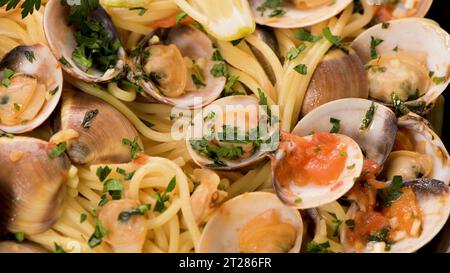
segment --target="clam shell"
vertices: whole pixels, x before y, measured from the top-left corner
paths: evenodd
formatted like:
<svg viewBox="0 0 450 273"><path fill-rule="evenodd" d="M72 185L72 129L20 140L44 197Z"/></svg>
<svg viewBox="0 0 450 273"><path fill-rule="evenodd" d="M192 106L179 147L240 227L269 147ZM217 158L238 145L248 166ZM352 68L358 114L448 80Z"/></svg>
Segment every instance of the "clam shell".
<svg viewBox="0 0 450 273"><path fill-rule="evenodd" d="M371 44L371 37L375 37L384 41L376 47L377 55L392 52L394 48L398 47L398 51L413 52L422 52L426 53L426 65L430 71L433 71L435 76L440 77L446 77L445 82L438 84L431 81L429 88L421 98L407 102L411 104L419 103L423 101L428 105L432 103L446 88L450 82L450 36L446 31L428 20L417 18L408 18L390 21L388 28L383 28L382 24L375 25L362 33L352 42L351 46L356 52L365 64L370 61Z"/></svg>
<svg viewBox="0 0 450 273"><path fill-rule="evenodd" d="M303 232L303 224L302 219L298 210L286 206L277 198L275 194L266 192L253 192L240 195L226 202L215 212L207 223L202 233L198 247L198 252L207 253L236 253L240 252L239 245L239 232L251 219L270 209L277 209L283 222L288 222L296 228L297 232L297 238L293 247L289 252L297 254L300 250Z"/></svg>
<svg viewBox="0 0 450 273"><path fill-rule="evenodd" d="M296 8L290 4L283 4L283 8L286 12L282 17L269 17L270 11L266 11L264 15L261 15L261 12L256 9L263 4L266 0L250 0L250 4L254 14L256 22L262 25L266 25L275 28L297 28L309 26L326 20L336 15L346 8L353 0L339 0L331 1L329 5L325 4L315 8L303 9L301 10Z"/></svg>
<svg viewBox="0 0 450 273"><path fill-rule="evenodd" d="M31 131L45 122L57 106L61 96L63 85L63 80L62 71L59 63L54 57L48 47L42 44L36 44L31 46L18 46L4 56L0 63L0 72L5 68L13 69L15 73L22 73L33 77L37 79L38 83L46 85L47 93L57 88L56 92L45 101L43 106L35 118L31 121L13 126L0 125L0 131L17 134ZM32 64L26 57L25 52L33 52L35 58Z"/></svg>

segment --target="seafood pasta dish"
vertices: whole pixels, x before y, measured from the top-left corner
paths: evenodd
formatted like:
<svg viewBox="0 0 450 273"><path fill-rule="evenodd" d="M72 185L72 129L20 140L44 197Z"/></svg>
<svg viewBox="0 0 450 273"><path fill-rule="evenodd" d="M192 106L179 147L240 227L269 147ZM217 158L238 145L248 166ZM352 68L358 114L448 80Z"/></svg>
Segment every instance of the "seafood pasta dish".
<svg viewBox="0 0 450 273"><path fill-rule="evenodd" d="M115 253L268 253L417 252L443 231L450 213L450 157L441 137L444 123L444 92L450 81L450 36L438 23L426 17L433 0L0 0L0 252Z"/></svg>

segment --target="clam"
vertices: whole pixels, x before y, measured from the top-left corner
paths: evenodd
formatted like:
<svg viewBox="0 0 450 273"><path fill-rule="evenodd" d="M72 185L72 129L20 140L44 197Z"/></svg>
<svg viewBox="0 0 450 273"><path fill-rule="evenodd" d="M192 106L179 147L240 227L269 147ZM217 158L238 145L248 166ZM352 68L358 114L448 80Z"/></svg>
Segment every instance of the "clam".
<svg viewBox="0 0 450 273"><path fill-rule="evenodd" d="M45 35L50 48L54 55L62 64L63 69L72 76L87 82L104 82L112 79L122 71L126 60L126 53L120 42L119 35L114 26L109 16L100 5L88 15L82 22L96 29L99 34L90 34L84 33L84 37L93 36L99 36L99 39L92 46L85 41L81 41L87 39L82 37L80 28L77 23L69 22L69 16L71 9L77 7L66 4L72 1L66 1L52 0L46 4L43 23ZM76 58L80 55L89 58L92 63L81 58ZM96 52L103 52L97 54L108 54L97 57ZM106 47L110 52L106 53Z"/></svg>
<svg viewBox="0 0 450 273"><path fill-rule="evenodd" d="M130 80L140 85L144 90L144 94L152 97L161 102L183 108L197 108L208 104L219 97L225 85L226 79L223 73L213 73L214 69L226 67L224 63L220 63L213 55L215 51L212 42L206 34L194 27L186 25L180 25L167 29L159 29L145 36L132 55Z"/></svg>
<svg viewBox="0 0 450 273"><path fill-rule="evenodd" d="M399 129L397 139L393 151L385 163L385 176L389 179L396 180L395 176L402 176L402 195L388 206L377 211L378 215L385 218L389 229L389 242L371 242L361 245L355 249L355 245L351 243L351 232L347 227L342 229L341 239L347 251L382 252L386 251L393 252L414 252L432 240L445 224L450 214L450 193L448 185L450 181L450 174L449 155L442 142L436 134L431 130L427 121L416 114L410 113L399 119L398 125ZM355 219L356 214L361 214L362 209L354 202L347 212L348 219ZM388 181L387 186L394 182Z"/></svg>
<svg viewBox="0 0 450 273"><path fill-rule="evenodd" d="M254 165L263 160L271 149L270 143L266 144L263 140L274 140L273 144L275 144L278 135L275 131L275 122L268 125L266 112L259 106L258 101L255 97L238 95L225 97L215 101L194 117L192 124L187 128L188 136L186 139L186 144L189 152L194 162L203 167L220 170L229 170L240 169Z"/></svg>
<svg viewBox="0 0 450 273"><path fill-rule="evenodd" d="M299 121L291 133L301 136L305 136L313 132L329 132L333 126L332 119L334 119L335 123L339 123L339 133L349 136L357 142L367 158L375 161L382 165L392 149L397 131L397 120L395 114L388 108L380 104L365 99L355 98L348 98L330 102L316 108Z"/></svg>
<svg viewBox="0 0 450 273"><path fill-rule="evenodd" d="M0 226L11 232L23 232L26 234L36 234L44 231L48 229L56 222L62 211L62 205L65 192L65 183L68 177L68 173L70 165L70 161L64 153L56 157L51 156L51 145L47 142L33 138L16 136L12 138L4 137L0 137L0 163L2 167L0 170L0 208Z"/></svg>
<svg viewBox="0 0 450 273"><path fill-rule="evenodd" d="M425 173L423 171L421 174L427 177L439 180L444 182L448 185L450 182L450 158L447 150L439 137L431 128L431 126L427 120L413 113L410 113L398 119L399 135L394 146L394 150L403 151L409 151L422 156L426 155L427 156L425 160L431 160L431 168L428 166L429 171ZM430 164L425 162L420 165L426 166Z"/></svg>
<svg viewBox="0 0 450 273"><path fill-rule="evenodd" d="M346 192L352 188L356 180L360 176L363 165L363 155L357 143L347 136L338 134L322 133L316 133L304 137L283 133L281 136L279 146L272 158L272 176L274 188L279 198L287 205L301 209L306 209L320 206L334 201L343 196Z"/></svg>
<svg viewBox="0 0 450 273"><path fill-rule="evenodd" d="M334 16L342 11L353 1L349 0L291 0L277 1L255 0L250 0L250 4L258 24L265 25L276 28L297 28L309 26L326 20Z"/></svg>
<svg viewBox="0 0 450 273"><path fill-rule="evenodd" d="M59 64L53 56L49 49L44 44L37 44L29 46L18 46L4 56L0 63L0 130L11 133L22 133L30 131L42 124L48 118L55 108L60 98L63 84L62 72Z"/></svg>
<svg viewBox="0 0 450 273"><path fill-rule="evenodd" d="M258 26L253 34L258 38L269 46L279 59L281 59L281 56L279 56L279 47L278 42L276 38L272 29L262 26ZM249 46L256 58L259 62L263 68L270 80L272 84L276 84L276 79L275 74L269 62L265 57L264 54L255 47L249 43Z"/></svg>
<svg viewBox="0 0 450 273"><path fill-rule="evenodd" d="M338 49L333 49L327 53L318 65L313 75L304 99L301 112L302 116L304 116L315 108L325 103L344 98L368 98L368 89L367 74L363 64L356 53L351 48L348 53Z"/></svg>
<svg viewBox="0 0 450 273"><path fill-rule="evenodd" d="M414 252L426 244L433 239L446 223L450 213L450 191L448 185L441 181L421 178L417 180L403 182L401 197L392 203L390 207L384 208L381 212L377 212L379 217L385 219L387 226L383 228L386 235L383 236L387 241L377 239L370 236L366 245L359 243L359 247L356 248L352 240L352 231L345 225L341 230L341 241L346 251L350 252L354 251L363 252ZM357 214L364 215L356 203L352 203L347 213L347 219L355 219ZM413 220L406 229L400 226L412 218ZM354 230L358 231L358 222L356 219ZM414 198L414 202L404 200Z"/></svg>
<svg viewBox="0 0 450 273"><path fill-rule="evenodd" d="M297 254L300 250L303 232L303 223L299 212L295 209L286 206L277 198L275 194L266 192L252 192L240 195L226 202L215 212L207 223L202 233L199 243L198 252L207 253L227 252L236 253L242 252L247 253L289 252Z"/></svg>
<svg viewBox="0 0 450 273"><path fill-rule="evenodd" d="M48 253L49 251L37 244L30 242L24 242L18 243L14 241L1 241L0 244L0 253Z"/></svg>
<svg viewBox="0 0 450 273"><path fill-rule="evenodd" d="M433 1L431 0L412 0L414 1L406 0L401 0L399 1L392 1L387 3L383 3L376 12L375 16L377 21L388 21L394 19L399 19L407 17L424 17L427 13L431 6Z"/></svg>
<svg viewBox="0 0 450 273"><path fill-rule="evenodd" d="M122 144L122 139L136 140L136 144L143 147L136 130L129 120L111 105L99 99L82 92L66 89L64 92L62 100L61 113L56 126L63 132L75 131L74 137L67 140L68 154L73 163L80 164L111 163L124 163L131 161L130 151L130 147Z"/></svg>
<svg viewBox="0 0 450 273"><path fill-rule="evenodd" d="M427 20L411 18L390 21L389 24L379 24L372 27L360 34L351 45L366 66L368 75L369 87L369 95L372 99L388 104L392 104L394 100L406 101L406 105L418 112L425 112L435 100L446 88L450 81L450 54L448 42L450 38L448 33L435 24L431 23Z"/></svg>

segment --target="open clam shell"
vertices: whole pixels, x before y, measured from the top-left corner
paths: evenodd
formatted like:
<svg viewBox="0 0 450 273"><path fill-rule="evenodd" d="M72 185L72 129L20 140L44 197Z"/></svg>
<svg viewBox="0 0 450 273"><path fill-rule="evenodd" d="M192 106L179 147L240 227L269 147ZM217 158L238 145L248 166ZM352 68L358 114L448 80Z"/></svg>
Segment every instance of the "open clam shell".
<svg viewBox="0 0 450 273"><path fill-rule="evenodd" d="M6 93L0 92L0 110L9 111L1 108L13 108L18 111L18 115L15 119L17 123L8 124L8 125L3 124L0 117L0 130L11 133L22 133L30 131L41 125L50 115L56 107L61 96L63 85L63 80L62 71L60 65L46 46L42 44L38 44L30 46L18 46L4 56L0 63L0 72L9 69L14 71L14 75L10 78L11 83L8 87L0 86L0 89L5 89ZM27 95L24 93L31 90L17 86L15 92L23 92L20 94L8 93L8 88L12 88L16 84L26 85L23 79L36 81L35 86L29 99L26 104L19 103ZM13 83L14 77L22 77L17 83ZM3 75L0 79L3 80Z"/></svg>
<svg viewBox="0 0 450 273"><path fill-rule="evenodd" d="M230 170L239 169L253 165L263 160L267 155L272 144L278 143L276 138L275 123L268 126L266 131L259 133L251 129L255 129L259 130L260 119L263 110L259 108L258 98L250 96L240 96L230 96L216 100L195 117L193 122L187 129L188 135L186 143L189 153L194 161L200 166L220 170ZM230 158L224 158L220 157L215 159L203 154L199 146L199 141L203 141L208 136L210 143L214 143L215 147L224 147L238 149L242 151L242 156ZM223 130L223 125L229 122L236 124L228 128L237 127L236 133ZM268 140L272 140L277 143L268 143L267 145L256 145L256 142L261 139ZM210 118L213 112L214 118Z"/></svg>
<svg viewBox="0 0 450 273"><path fill-rule="evenodd" d="M213 54L215 50L212 42L208 36L197 28L186 25L180 25L167 29L159 29L145 36L137 48L140 52L146 52L151 53L154 46L174 46L176 53L172 53L174 57L163 61L172 66L163 68L168 71L152 71L148 74L145 70L149 63L149 60L155 53L145 56L147 54L138 54L132 58L130 79L138 84L144 89L145 95L148 95L161 102L185 109L197 108L209 104L219 97L225 85L226 79L224 76L215 76L210 72L213 68L215 64L218 64L217 60L213 60ZM200 72L204 78L203 82L196 84L195 90L186 90L187 86L186 82L191 81L194 74L186 76L181 69L186 66L185 62L187 57L190 61L201 60L205 63ZM158 82L158 77L162 77L167 79L172 82L172 86L176 82L177 84L184 83L184 86L180 86L181 91L175 95L169 96ZM161 58L170 58L164 56L162 51Z"/></svg>
<svg viewBox="0 0 450 273"><path fill-rule="evenodd" d="M243 252L240 246L240 239L241 233L245 227L251 220L265 212L273 209L278 215L281 222L290 224L295 230L296 234L294 244L286 251L297 254L300 250L303 232L303 224L302 219L298 210L285 206L273 193L263 192L253 192L240 195L226 202L215 212L207 223L202 233L199 243L198 252L208 253L227 252L236 253ZM266 234L269 236L274 236L274 234Z"/></svg>
<svg viewBox="0 0 450 273"><path fill-rule="evenodd" d="M68 18L70 7L62 4L61 0L51 0L46 3L43 23L45 35L50 48L54 55L62 64L63 69L72 76L87 82L104 82L112 79L122 71L127 57L124 49L121 45L117 52L117 58L115 66L104 71L97 69L95 65L87 71L76 64L72 58L72 54L77 46L76 38L76 27L68 25ZM119 39L119 35L116 30L109 16L100 5L88 18L95 19L103 27L112 38Z"/></svg>
<svg viewBox="0 0 450 273"><path fill-rule="evenodd" d="M358 143L366 157L381 164L385 161L392 149L397 131L397 120L395 114L388 108L380 104L365 99L353 98L347 98L334 101L321 105L309 113L302 119L299 122L291 133L301 136L305 136L313 132L329 132L332 127L330 120L332 118L339 120L340 127L339 133L349 136ZM366 129L361 129L363 122L366 118L366 115L372 107L374 110L373 117Z"/></svg>
<svg viewBox="0 0 450 273"><path fill-rule="evenodd" d="M427 14L432 4L433 0L424 0L410 1L405 0L401 1L397 1L393 3L382 4L380 8L377 11L375 16L377 21L381 22L382 21L386 21L394 19L398 19L408 17L423 17Z"/></svg>
<svg viewBox="0 0 450 273"><path fill-rule="evenodd" d="M360 176L363 165L363 155L357 143L350 138L344 135L335 134L330 136L338 141L335 151L340 151L341 156L345 156L345 162L336 179L323 182L323 174L316 174L312 178L309 170L302 169L301 173L306 177L298 177L292 172L301 172L297 169L292 169L292 160L295 159L300 164L305 164L305 166L298 165L297 168L314 168L313 165L318 164L316 160L329 154L320 154L322 149L328 150L328 147L322 148L328 143L324 142L320 142L313 147L296 146L298 143L290 137L282 134L279 147L272 159L272 178L275 191L280 199L287 205L301 209L305 209L317 207L331 202L336 200L343 196L346 192L352 188L356 180ZM300 138L302 142L315 142L315 135ZM309 156L310 152L317 155L307 162L301 162L301 157ZM316 172L327 172L330 170L315 169ZM298 155L295 151L296 149L301 150L303 154ZM299 183L296 179L304 179ZM292 157L291 159L286 159L285 163L285 157ZM329 160L334 160L332 156ZM287 143L287 145L281 144Z"/></svg>
<svg viewBox="0 0 450 273"><path fill-rule="evenodd" d="M450 65L450 37L448 33L437 25L432 23L428 20L416 18L408 18L390 21L387 27L382 24L375 25L362 33L352 42L351 46L356 52L364 63L367 64L374 59L374 55L383 57L392 54L399 56L399 54L406 54L422 64L413 64L409 69L415 69L423 66L415 77L423 76L417 83L420 84L427 82L424 86L425 90L420 90L419 98L408 98L406 103L412 106L416 106L422 109L420 112L425 110L446 88L450 82L450 73L449 69ZM371 46L376 39L383 41L376 46ZM374 92L380 92L376 86L374 90L370 89L369 96ZM392 90L390 89L385 92L397 92L400 90ZM383 94L379 93L385 97L389 97L391 94ZM386 72L379 72L378 75L382 75ZM412 80L409 76L405 81ZM369 78L369 87L370 85L370 76ZM390 101L383 101L389 103L390 105Z"/></svg>
<svg viewBox="0 0 450 273"><path fill-rule="evenodd" d="M297 28L309 26L331 18L346 8L352 1L350 0L320 1L319 5L311 7L310 8L306 2L315 2L313 1L282 1L281 7L264 11L260 8L264 6L265 0L250 0L251 7L255 16L255 19L258 24L265 25L276 28ZM274 16L275 10L282 10L286 13ZM296 7L293 2L299 2L299 8Z"/></svg>

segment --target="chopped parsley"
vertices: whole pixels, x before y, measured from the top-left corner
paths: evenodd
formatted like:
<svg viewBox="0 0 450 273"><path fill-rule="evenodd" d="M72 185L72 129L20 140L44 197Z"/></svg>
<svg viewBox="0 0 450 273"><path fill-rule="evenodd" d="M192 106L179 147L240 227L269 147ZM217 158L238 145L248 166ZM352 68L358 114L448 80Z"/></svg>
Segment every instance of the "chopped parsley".
<svg viewBox="0 0 450 273"><path fill-rule="evenodd" d="M223 95L223 96L227 96L232 95L236 92L233 89L235 85L238 81L239 80L239 76L234 75L230 75L228 78L224 88Z"/></svg>
<svg viewBox="0 0 450 273"><path fill-rule="evenodd" d="M65 141L58 144L53 148L49 151L49 156L52 158L56 158L60 156L66 151L67 147L67 142Z"/></svg>
<svg viewBox="0 0 450 273"><path fill-rule="evenodd" d="M336 119L332 117L330 117L330 122L332 126L331 130L330 128L330 133L338 133L340 129L340 120L338 119Z"/></svg>
<svg viewBox="0 0 450 273"><path fill-rule="evenodd" d="M67 61L68 60L64 58L66 57L61 57L59 60L60 63L65 66L69 68L70 68L73 66Z"/></svg>
<svg viewBox="0 0 450 273"><path fill-rule="evenodd" d="M116 170L116 172L124 176L124 179L127 181L131 180L135 173L135 171L128 173L124 169L117 167Z"/></svg>
<svg viewBox="0 0 450 273"><path fill-rule="evenodd" d="M296 198L294 201L294 203L299 203L303 202L303 199L299 197L300 198Z"/></svg>
<svg viewBox="0 0 450 273"><path fill-rule="evenodd" d="M54 241L54 246L55 248L54 253L66 253L63 247L58 244L55 242Z"/></svg>
<svg viewBox="0 0 450 273"><path fill-rule="evenodd" d="M322 31L323 36L330 42L334 45L337 46L341 46L341 38L338 36L333 35L329 27L325 27Z"/></svg>
<svg viewBox="0 0 450 273"><path fill-rule="evenodd" d="M143 148L141 147L140 146L138 142L138 137L135 137L131 142L131 140L126 138L122 139L122 144L130 147L130 155L132 159L132 160L136 160L138 157L137 152L144 152Z"/></svg>
<svg viewBox="0 0 450 273"><path fill-rule="evenodd" d="M151 128L155 126L156 125L151 122L141 118L139 119L149 128Z"/></svg>
<svg viewBox="0 0 450 273"><path fill-rule="evenodd" d="M214 61L224 61L224 60L219 51L220 50L216 50L213 52L212 59Z"/></svg>
<svg viewBox="0 0 450 273"><path fill-rule="evenodd" d="M88 241L88 245L92 248L93 248L101 244L102 242L103 237L107 235L108 233L107 229L104 228L101 223L100 220L97 219L94 232L90 237Z"/></svg>
<svg viewBox="0 0 450 273"><path fill-rule="evenodd" d="M440 84L446 81L446 77L445 76L439 77L435 77L437 76L433 77L432 81L436 84Z"/></svg>
<svg viewBox="0 0 450 273"><path fill-rule="evenodd" d="M80 215L80 223L82 223L86 221L87 219L87 215L83 213Z"/></svg>
<svg viewBox="0 0 450 273"><path fill-rule="evenodd" d="M391 93L391 97L395 113L400 116L402 116L408 114L410 110L409 109L405 104L398 96L395 92Z"/></svg>
<svg viewBox="0 0 450 273"><path fill-rule="evenodd" d="M143 7L133 7L128 9L131 11L133 10L137 10L139 11L138 15L141 16L143 16L147 11L147 9Z"/></svg>
<svg viewBox="0 0 450 273"><path fill-rule="evenodd" d="M294 71L295 71L300 74L303 75L307 75L307 66L304 64L300 64L294 67Z"/></svg>
<svg viewBox="0 0 450 273"><path fill-rule="evenodd" d="M23 232L16 232L14 233L15 239L19 242L23 242L25 239L25 233Z"/></svg>
<svg viewBox="0 0 450 273"><path fill-rule="evenodd" d="M33 14L34 10L39 10L39 9L41 5L41 0L25 0L20 6L22 10L21 12L22 18L26 18L29 14ZM6 5L6 11L13 9L15 9L20 2L19 0L0 0L0 7L2 7Z"/></svg>
<svg viewBox="0 0 450 273"><path fill-rule="evenodd" d="M52 90L49 91L49 94L53 96L54 95L58 92L59 88L59 86L56 87Z"/></svg>
<svg viewBox="0 0 450 273"><path fill-rule="evenodd" d="M257 11L260 12L260 15L263 16L267 10L271 10L271 12L269 15L269 17L279 17L285 14L287 12L286 11L282 9L282 1L280 0L265 0L261 5L256 8Z"/></svg>
<svg viewBox="0 0 450 273"><path fill-rule="evenodd" d="M382 43L384 41L381 39L379 39L373 36L371 36L370 49L370 53L371 59L376 59L378 56L376 49L376 47Z"/></svg>
<svg viewBox="0 0 450 273"><path fill-rule="evenodd" d="M121 199L122 195L122 192L124 188L122 182L118 179L107 179L109 180L105 181L103 188L103 192L105 193L109 193L113 200L117 200Z"/></svg>
<svg viewBox="0 0 450 273"><path fill-rule="evenodd" d="M150 205L148 204L144 204L146 205L141 205L135 208L133 208L127 211L123 211L119 213L118 218L119 221L126 222L134 215L144 215L150 209Z"/></svg>
<svg viewBox="0 0 450 273"><path fill-rule="evenodd" d="M11 78L15 73L14 71L8 68L6 68L3 70L3 74L2 85L5 87L9 87Z"/></svg>
<svg viewBox="0 0 450 273"><path fill-rule="evenodd" d="M377 109L377 107L373 101L371 104L371 105L367 111L366 110L365 116L362 121L360 126L360 130L367 130L370 126L372 123L376 109Z"/></svg>
<svg viewBox="0 0 450 273"><path fill-rule="evenodd" d="M103 206L109 201L106 194L103 194L100 198L99 203L98 201L98 206L101 207Z"/></svg>
<svg viewBox="0 0 450 273"><path fill-rule="evenodd" d="M22 105L18 103L13 103L14 110L16 111L20 111L22 107Z"/></svg>
<svg viewBox="0 0 450 273"><path fill-rule="evenodd" d="M335 225L335 229L334 227L333 235L334 237L338 236L341 224L342 224L342 220L336 219L335 219L332 221Z"/></svg>
<svg viewBox="0 0 450 273"><path fill-rule="evenodd" d="M383 203L384 203L385 208L389 206L399 198L400 198L403 193L402 193L401 189L403 186L403 181L402 176L394 176L390 185Z"/></svg>
<svg viewBox="0 0 450 273"><path fill-rule="evenodd" d="M379 232L369 235L366 239L369 243L370 241L379 242L385 242L386 244L385 249L386 251L390 250L391 244L392 244L390 240L388 234L389 236L390 228L388 227L384 227Z"/></svg>
<svg viewBox="0 0 450 273"><path fill-rule="evenodd" d="M168 194L174 190L176 186L176 176L174 176L170 181L165 191L161 194L158 191L156 197L157 201L153 210L161 213L164 212L167 208L165 204L169 199L169 195Z"/></svg>
<svg viewBox="0 0 450 273"><path fill-rule="evenodd" d="M102 183L108 176L111 172L111 168L107 167L109 166L105 166L103 167L101 166L97 168L96 173L97 176Z"/></svg>
<svg viewBox="0 0 450 273"><path fill-rule="evenodd" d="M226 77L228 74L228 69L227 65L223 62L222 63L216 64L211 68L210 73L215 77Z"/></svg>
<svg viewBox="0 0 450 273"><path fill-rule="evenodd" d="M81 126L86 129L90 128L91 123L94 118L99 112L98 108L93 110L90 110L86 112L82 122Z"/></svg>
<svg viewBox="0 0 450 273"><path fill-rule="evenodd" d="M295 34L295 38L301 41L305 41L314 43L315 42L320 41L318 40L322 39L322 36L318 35L317 36L313 35L308 31L304 29L298 29Z"/></svg>
<svg viewBox="0 0 450 273"><path fill-rule="evenodd" d="M183 19L187 18L188 14L187 16L187 13L182 11L183 12L178 13L176 16L176 24L179 24Z"/></svg>
<svg viewBox="0 0 450 273"><path fill-rule="evenodd" d="M302 44L298 47L292 47L287 54L286 57L287 60L293 60L297 58L300 53L306 49L306 45L304 44Z"/></svg>
<svg viewBox="0 0 450 273"><path fill-rule="evenodd" d="M307 252L310 253L329 253L329 249L330 245L329 241L327 241L323 243L315 243L309 242L307 245Z"/></svg>
<svg viewBox="0 0 450 273"><path fill-rule="evenodd" d="M388 29L390 25L390 23L386 22L382 22L382 29Z"/></svg>

